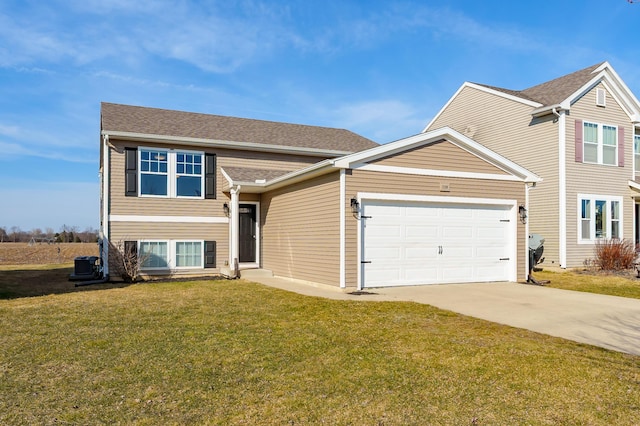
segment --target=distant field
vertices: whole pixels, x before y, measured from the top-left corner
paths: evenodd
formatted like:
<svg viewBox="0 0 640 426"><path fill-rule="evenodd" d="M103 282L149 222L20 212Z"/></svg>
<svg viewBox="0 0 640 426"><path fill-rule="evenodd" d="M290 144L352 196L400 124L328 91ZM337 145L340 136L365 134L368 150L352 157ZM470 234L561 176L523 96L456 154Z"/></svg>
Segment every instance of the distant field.
<svg viewBox="0 0 640 426"><path fill-rule="evenodd" d="M98 256L98 247L97 243L57 243L49 244L43 243L30 246L26 243L0 243L0 265L52 264L61 264L72 263L75 258L79 256Z"/></svg>

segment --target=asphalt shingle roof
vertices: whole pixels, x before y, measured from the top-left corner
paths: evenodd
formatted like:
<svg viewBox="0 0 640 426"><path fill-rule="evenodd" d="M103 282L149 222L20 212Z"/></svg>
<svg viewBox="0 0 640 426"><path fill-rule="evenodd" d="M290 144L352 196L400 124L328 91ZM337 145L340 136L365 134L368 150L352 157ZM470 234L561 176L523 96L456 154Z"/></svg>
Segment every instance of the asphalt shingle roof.
<svg viewBox="0 0 640 426"><path fill-rule="evenodd" d="M572 73L520 91L501 88L480 84L479 85L518 97L540 103L544 106L556 105L564 101L573 93L588 82L593 76L593 72L605 62L602 62Z"/></svg>
<svg viewBox="0 0 640 426"><path fill-rule="evenodd" d="M378 146L377 143L350 131L341 129L287 123L178 111L102 102L101 107L101 130L105 132L119 132L192 138L271 145L279 146L350 152L356 152Z"/></svg>
<svg viewBox="0 0 640 426"><path fill-rule="evenodd" d="M293 171L281 170L260 169L237 167L223 167L224 171L230 176L233 181L244 182L254 182L258 180L271 180L289 173Z"/></svg>

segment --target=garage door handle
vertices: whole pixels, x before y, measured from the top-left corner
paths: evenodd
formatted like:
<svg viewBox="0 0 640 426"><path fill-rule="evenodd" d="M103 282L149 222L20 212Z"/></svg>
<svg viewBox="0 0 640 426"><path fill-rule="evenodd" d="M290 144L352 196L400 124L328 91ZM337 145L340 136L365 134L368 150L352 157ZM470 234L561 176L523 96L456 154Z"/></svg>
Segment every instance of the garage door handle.
<svg viewBox="0 0 640 426"><path fill-rule="evenodd" d="M498 260L505 261L510 260L510 258L506 257L508 258L501 258Z"/></svg>
<svg viewBox="0 0 640 426"><path fill-rule="evenodd" d="M361 261L361 264L368 264L372 263L372 261Z"/></svg>

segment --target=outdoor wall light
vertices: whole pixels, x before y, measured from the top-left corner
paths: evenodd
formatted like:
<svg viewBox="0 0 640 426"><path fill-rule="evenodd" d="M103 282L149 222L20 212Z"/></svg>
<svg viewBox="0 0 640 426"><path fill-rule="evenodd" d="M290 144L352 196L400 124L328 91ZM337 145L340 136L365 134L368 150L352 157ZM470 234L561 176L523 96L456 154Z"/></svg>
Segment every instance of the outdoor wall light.
<svg viewBox="0 0 640 426"><path fill-rule="evenodd" d="M520 219L523 224L526 224L527 220L527 210L524 205L520 205L518 209Z"/></svg>
<svg viewBox="0 0 640 426"><path fill-rule="evenodd" d="M230 215L230 209L228 203L225 202L223 205L223 210L226 217L229 217Z"/></svg>
<svg viewBox="0 0 640 426"><path fill-rule="evenodd" d="M359 204L358 200L354 197L350 199L350 205L351 209L354 214L358 214L359 212Z"/></svg>

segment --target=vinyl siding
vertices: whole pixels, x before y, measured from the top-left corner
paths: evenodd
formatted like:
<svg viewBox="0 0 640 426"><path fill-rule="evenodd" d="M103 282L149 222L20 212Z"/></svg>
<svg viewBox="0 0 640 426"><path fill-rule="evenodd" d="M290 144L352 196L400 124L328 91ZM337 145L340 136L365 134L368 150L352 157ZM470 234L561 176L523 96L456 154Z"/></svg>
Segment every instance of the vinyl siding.
<svg viewBox="0 0 640 426"><path fill-rule="evenodd" d="M126 197L124 186L124 147L137 147L137 145L116 141L110 141L116 146L117 150L110 150L111 157L110 170L110 214L121 215L170 216L196 216L223 217L223 203L229 201L229 197L223 192L226 180L219 169L225 166L235 166L251 168L283 170L293 170L305 167L320 160L316 157L291 156L268 153L258 153L247 151L236 152L231 150L206 150L217 155L217 178L216 199L195 199L169 198L139 197ZM168 146L148 143L141 146L150 147L166 148ZM202 147L185 147L179 149L203 151Z"/></svg>
<svg viewBox="0 0 640 426"><path fill-rule="evenodd" d="M507 175L506 172L457 146L449 141L444 140L426 146L422 146L417 148L372 161L371 164L398 167L415 168L439 170L452 170L459 169L460 162L464 162L466 172L501 174Z"/></svg>
<svg viewBox="0 0 640 426"><path fill-rule="evenodd" d="M262 241L262 263L264 268L272 270L275 275L335 286L339 286L339 194L339 171L263 194L261 203Z"/></svg>
<svg viewBox="0 0 640 426"><path fill-rule="evenodd" d="M531 233L541 234L546 240L545 247L545 265L559 266L559 219L558 206L559 190L558 166L559 162L558 141L558 128L555 115L534 119L530 116L533 107L470 87L465 87L440 115L428 129L431 130L446 126L465 134L479 143L538 175L543 179L530 193L529 224ZM467 134L466 129L475 129L475 133ZM567 137L567 146L573 143Z"/></svg>
<svg viewBox="0 0 640 426"><path fill-rule="evenodd" d="M357 283L358 260L357 234L360 223L353 215L349 207L349 201L351 197L359 192L370 192L394 194L441 196L504 199L517 200L518 205L525 202L525 184L521 182L487 180L456 178L448 178L444 179L435 177L353 170L347 177L346 190L347 197L344 201L347 207L346 220L346 279L347 287L355 287ZM528 251L526 245L525 226L519 222L517 228L518 280L526 279L525 262ZM443 182L450 185L450 192L440 192L440 186ZM465 170L465 163L463 162L456 167L461 170Z"/></svg>
<svg viewBox="0 0 640 426"><path fill-rule="evenodd" d="M616 102L612 96L607 92L606 107L596 107L596 88L606 88L601 84L592 89L574 103L571 107L571 113L567 120L567 237L567 267L581 267L585 259L594 259L594 244L578 244L579 233L578 222L580 211L578 207L578 194L587 194L622 197L623 231L623 237L633 240L633 218L634 200L630 197L634 195L628 184L629 180L633 178L633 126L628 116ZM575 161L575 123L577 119L600 124L622 126L625 130L624 151L624 167L579 163Z"/></svg>
<svg viewBox="0 0 640 426"><path fill-rule="evenodd" d="M217 268L208 269L180 270L178 274L187 274L191 273L204 274L211 274L218 273L220 267L228 257L228 224L224 223L220 224L185 223L164 223L160 222L156 223L142 222L111 222L111 234L110 243L116 247L124 244L124 241L157 240L191 240L216 241L216 264ZM110 255L110 260L114 257Z"/></svg>

